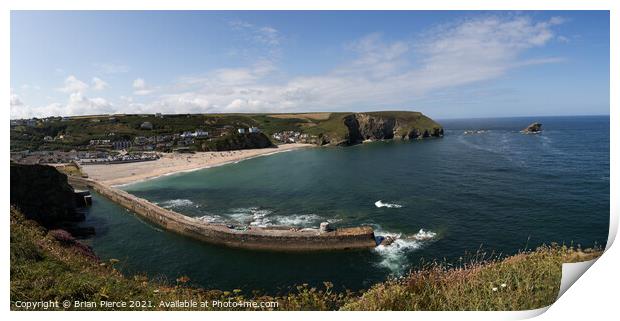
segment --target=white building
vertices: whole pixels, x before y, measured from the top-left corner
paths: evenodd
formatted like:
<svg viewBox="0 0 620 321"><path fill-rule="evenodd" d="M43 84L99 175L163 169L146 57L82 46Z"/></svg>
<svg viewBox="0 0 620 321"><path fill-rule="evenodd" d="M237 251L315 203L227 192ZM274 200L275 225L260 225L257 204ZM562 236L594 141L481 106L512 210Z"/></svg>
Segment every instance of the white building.
<svg viewBox="0 0 620 321"><path fill-rule="evenodd" d="M208 132L204 131L199 129L200 130L196 130L193 134L193 136L197 138L201 138L208 137Z"/></svg>

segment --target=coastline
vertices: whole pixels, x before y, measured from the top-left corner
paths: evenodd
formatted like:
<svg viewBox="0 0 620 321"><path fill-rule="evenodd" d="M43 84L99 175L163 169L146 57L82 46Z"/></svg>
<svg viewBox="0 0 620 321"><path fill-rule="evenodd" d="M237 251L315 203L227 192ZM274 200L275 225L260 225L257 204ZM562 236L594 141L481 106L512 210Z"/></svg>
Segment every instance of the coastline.
<svg viewBox="0 0 620 321"><path fill-rule="evenodd" d="M274 148L252 149L231 151L213 152L199 152L192 154L184 154L166 153L159 159L155 161L114 164L100 164L83 166L83 170L90 178L100 182L109 186L117 186L126 185L159 177L179 173L192 171L219 166L261 156L315 146L311 144L284 144Z"/></svg>

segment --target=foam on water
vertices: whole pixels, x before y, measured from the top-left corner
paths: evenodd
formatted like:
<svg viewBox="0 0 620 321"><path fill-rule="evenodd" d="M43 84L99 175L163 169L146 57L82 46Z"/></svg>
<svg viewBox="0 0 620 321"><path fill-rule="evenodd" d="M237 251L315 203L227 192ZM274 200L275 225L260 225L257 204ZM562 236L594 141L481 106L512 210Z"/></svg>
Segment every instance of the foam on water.
<svg viewBox="0 0 620 321"><path fill-rule="evenodd" d="M321 217L315 214L303 214L301 215L279 216L274 217L274 221L279 225L296 226L301 226L305 227L314 226L318 226L321 221Z"/></svg>
<svg viewBox="0 0 620 321"><path fill-rule="evenodd" d="M188 207L193 206L198 207L198 205L195 205L191 200L187 199L172 199L174 200L170 200L159 203L162 207L167 208L184 207Z"/></svg>
<svg viewBox="0 0 620 321"><path fill-rule="evenodd" d="M396 204L397 203L392 203L382 202L382 200L379 200L374 203L377 208L383 208L381 207L392 208L402 208L402 205Z"/></svg>
<svg viewBox="0 0 620 321"><path fill-rule="evenodd" d="M326 220L318 215L314 214L282 215L274 215L272 210L256 207L250 207L248 208L236 208L231 210L226 216L232 221L246 225L264 227L278 225L289 226L312 227L318 227L319 223ZM338 221L337 219L327 220L327 221L331 223Z"/></svg>
<svg viewBox="0 0 620 321"><path fill-rule="evenodd" d="M205 222L210 223L225 223L225 221L222 217L214 215L202 215L204 216L196 217L196 218Z"/></svg>
<svg viewBox="0 0 620 321"><path fill-rule="evenodd" d="M267 217L273 212L271 210L258 208L259 207L251 207L249 208L237 208L232 210L228 216L233 220L240 223L252 226L264 227L268 226L272 224L271 220Z"/></svg>
<svg viewBox="0 0 620 321"><path fill-rule="evenodd" d="M378 265L390 270L392 274L399 275L405 272L409 266L407 263L407 254L420 248L436 237L436 233L431 231L426 231L422 229L416 234L408 236L403 236L402 233L394 233L381 231L380 228L375 230L375 234L386 237L387 236L395 238L395 241L389 245L378 245L375 250L382 258Z"/></svg>

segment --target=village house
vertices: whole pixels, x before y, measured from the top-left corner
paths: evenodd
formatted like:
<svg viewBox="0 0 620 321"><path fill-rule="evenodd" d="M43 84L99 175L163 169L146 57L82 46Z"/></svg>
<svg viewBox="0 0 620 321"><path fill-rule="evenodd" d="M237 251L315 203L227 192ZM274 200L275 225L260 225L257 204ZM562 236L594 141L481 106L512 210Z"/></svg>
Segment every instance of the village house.
<svg viewBox="0 0 620 321"><path fill-rule="evenodd" d="M95 140L90 140L89 144L92 146L109 145L111 141L108 139L97 139Z"/></svg>
<svg viewBox="0 0 620 321"><path fill-rule="evenodd" d="M124 140L122 141L117 141L113 142L113 146L115 150L119 150L126 149L130 148L132 145L130 141Z"/></svg>
<svg viewBox="0 0 620 321"><path fill-rule="evenodd" d="M140 126L141 129L146 130L152 130L153 128L153 124L150 122L143 122Z"/></svg>

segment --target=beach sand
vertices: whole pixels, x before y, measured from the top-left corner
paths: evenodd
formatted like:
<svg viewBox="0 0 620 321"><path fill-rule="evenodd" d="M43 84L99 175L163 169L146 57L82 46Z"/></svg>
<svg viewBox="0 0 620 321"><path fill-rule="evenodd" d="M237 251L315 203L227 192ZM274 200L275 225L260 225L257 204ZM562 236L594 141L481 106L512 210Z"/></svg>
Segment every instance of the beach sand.
<svg viewBox="0 0 620 321"><path fill-rule="evenodd" d="M275 148L270 148L214 152L199 152L192 154L164 153L160 159L152 161L116 164L109 164L87 165L82 166L83 170L90 178L111 186L116 185L121 185L149 179L168 174L179 172L211 167L241 160L267 154L287 151L295 149L316 146L309 144L285 144Z"/></svg>

